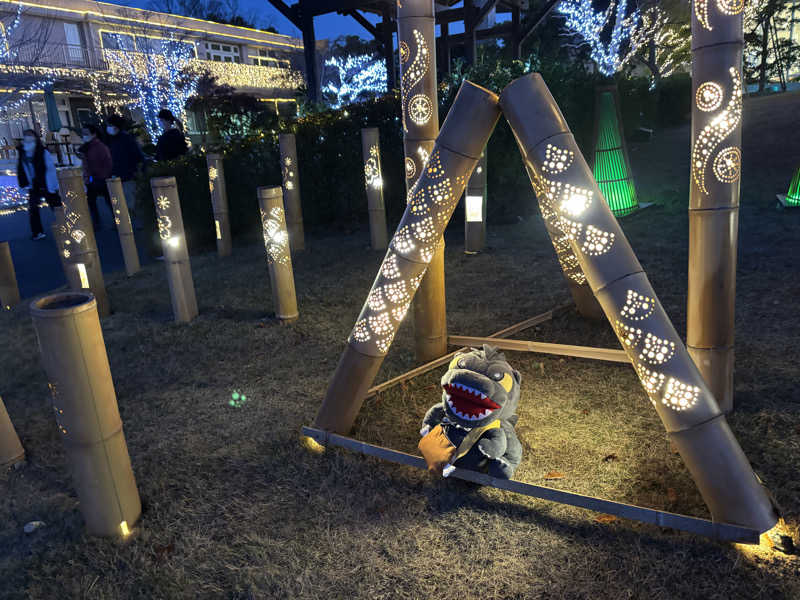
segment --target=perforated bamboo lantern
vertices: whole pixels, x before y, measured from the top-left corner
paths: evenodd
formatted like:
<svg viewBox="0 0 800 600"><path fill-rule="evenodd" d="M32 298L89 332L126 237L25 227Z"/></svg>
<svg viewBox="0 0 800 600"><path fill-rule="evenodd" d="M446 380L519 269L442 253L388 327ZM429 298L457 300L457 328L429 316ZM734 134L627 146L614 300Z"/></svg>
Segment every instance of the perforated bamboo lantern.
<svg viewBox="0 0 800 600"><path fill-rule="evenodd" d="M299 315L298 311L289 240L283 205L282 192L280 187L260 187L257 191L260 210L272 292L275 315L279 320L287 322L295 321Z"/></svg>
<svg viewBox="0 0 800 600"><path fill-rule="evenodd" d="M159 236L161 240L174 316L177 322L188 322L198 315L198 310L187 245L185 235L176 181L174 176L151 178L151 188L157 212Z"/></svg>
<svg viewBox="0 0 800 600"><path fill-rule="evenodd" d="M724 412L733 410L734 322L741 157L743 4L695 0L692 13L692 136L689 223L690 228L687 309L687 344L690 353Z"/></svg>
<svg viewBox="0 0 800 600"><path fill-rule="evenodd" d="M129 277L135 274L141 269L135 238L121 179L117 177L110 177L106 182L109 195L122 250L126 273Z"/></svg>
<svg viewBox="0 0 800 600"><path fill-rule="evenodd" d="M207 153L207 162L210 192L215 223L215 231L218 255L222 257L229 256L232 251L232 244L227 193L224 175L223 155L219 153Z"/></svg>
<svg viewBox="0 0 800 600"><path fill-rule="evenodd" d="M351 427L373 380L415 295L422 292L420 283L435 257L439 240L459 200L499 117L496 95L466 80L461 86L435 144L429 160L410 197L406 209L366 301L351 333L315 421L315 427L346 434Z"/></svg>
<svg viewBox="0 0 800 600"><path fill-rule="evenodd" d="M404 145L406 184L409 197L417 180L421 177L436 140L439 124L436 77L435 26L433 0L405 0L398 3L397 13L399 54L401 77L401 105ZM418 361L428 361L445 354L447 350L447 338L444 263L444 239L441 238L414 299L414 320L415 354Z"/></svg>
<svg viewBox="0 0 800 600"><path fill-rule="evenodd" d="M43 366L48 378L58 430L63 442L83 516L90 534L103 536L126 535L140 516L141 505L118 410L117 401L94 298L89 292L68 292L44 297L32 303L31 312L39 343Z"/></svg>
<svg viewBox="0 0 800 600"><path fill-rule="evenodd" d="M379 135L379 128L361 128L362 152L364 163L365 184L369 216L371 246L372 250L386 250L388 243L388 239L385 206L383 196L383 182L381 166Z"/></svg>
<svg viewBox="0 0 800 600"><path fill-rule="evenodd" d="M69 287L73 290L80 290L84 288L83 284L86 280L85 269L81 272L71 262L73 243L67 223L66 218L66 208L63 206L53 208L54 221L52 227L52 232L63 271Z"/></svg>
<svg viewBox="0 0 800 600"><path fill-rule="evenodd" d="M537 195L558 217L582 270L635 369L671 440L680 452L715 520L766 531L776 523L777 517L771 502L734 437L721 410L663 309L621 229L599 189L565 121L539 74L531 74L513 82L502 91L500 101L530 172Z"/></svg>
<svg viewBox="0 0 800 600"><path fill-rule="evenodd" d="M76 271L78 275L70 274L66 277L73 290L89 289L96 299L99 316L104 317L110 315L110 306L107 295L95 235L84 186L81 167L70 167L56 170L64 209L63 231L59 231L58 237L63 241L62 254L67 269Z"/></svg>
<svg viewBox="0 0 800 600"><path fill-rule="evenodd" d="M303 220L295 135L290 133L279 134L279 145L283 185L283 202L289 239L290 250L293 252L305 249Z"/></svg>
<svg viewBox="0 0 800 600"><path fill-rule="evenodd" d="M0 242L0 306L6 309L10 309L17 305L20 301L20 295L14 266L11 254L9 243L5 241Z"/></svg>
<svg viewBox="0 0 800 600"><path fill-rule="evenodd" d="M477 166L475 167L466 187L465 198L465 254L475 254L480 252L484 249L486 240L486 204L487 200L486 193L487 178L486 167L486 151L484 148Z"/></svg>
<svg viewBox="0 0 800 600"><path fill-rule="evenodd" d="M25 451L15 430L3 402L2 397L0 397L0 469L4 470L24 460L25 458Z"/></svg>

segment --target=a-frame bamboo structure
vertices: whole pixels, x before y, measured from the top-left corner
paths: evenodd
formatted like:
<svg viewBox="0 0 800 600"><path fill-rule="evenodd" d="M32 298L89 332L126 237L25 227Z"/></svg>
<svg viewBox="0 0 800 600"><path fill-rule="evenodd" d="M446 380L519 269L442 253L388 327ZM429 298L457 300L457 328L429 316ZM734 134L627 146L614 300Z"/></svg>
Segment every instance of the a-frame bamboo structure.
<svg viewBox="0 0 800 600"><path fill-rule="evenodd" d="M683 458L716 522L738 525L762 532L774 527L778 518L768 493L757 478L707 386L662 307L622 231L604 199L558 107L539 74L530 74L511 83L499 97L467 81L463 84L442 127L425 170L412 191L405 212L338 365L314 424L317 430L348 433L410 303L445 228L502 110L513 130L542 209L557 214L560 230L566 233L583 275L619 338L671 440Z"/></svg>

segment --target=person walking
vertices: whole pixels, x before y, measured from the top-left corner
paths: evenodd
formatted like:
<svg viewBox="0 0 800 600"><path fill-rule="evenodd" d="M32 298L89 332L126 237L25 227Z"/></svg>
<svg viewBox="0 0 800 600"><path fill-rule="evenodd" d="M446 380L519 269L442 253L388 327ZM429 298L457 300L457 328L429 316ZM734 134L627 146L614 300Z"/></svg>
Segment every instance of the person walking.
<svg viewBox="0 0 800 600"><path fill-rule="evenodd" d="M188 148L184 134L175 116L167 109L163 109L157 114L163 130L163 133L159 136L156 147L156 161L172 160L184 155L188 152Z"/></svg>
<svg viewBox="0 0 800 600"><path fill-rule="evenodd" d="M95 229L100 229L101 221L97 204L97 196L102 196L108 205L112 215L112 228L115 228L113 216L114 211L110 201L106 185L106 179L112 175L112 156L108 147L99 139L100 131L97 126L90 124L82 128L82 138L84 142L78 151L82 161L84 182L87 190L87 199Z"/></svg>
<svg viewBox="0 0 800 600"><path fill-rule="evenodd" d="M45 239L45 236L39 211L39 204L43 198L51 209L62 205L58 191L58 182L55 165L52 155L46 150L38 134L33 129L26 129L23 133L22 145L18 147L17 177L19 187L28 191L28 207L31 236L33 240Z"/></svg>
<svg viewBox="0 0 800 600"><path fill-rule="evenodd" d="M106 129L108 136L107 142L112 156L112 175L120 178L132 222L135 222L136 183L135 178L140 165L144 162L144 156L135 138L127 131L126 122L121 116L116 114L109 117Z"/></svg>

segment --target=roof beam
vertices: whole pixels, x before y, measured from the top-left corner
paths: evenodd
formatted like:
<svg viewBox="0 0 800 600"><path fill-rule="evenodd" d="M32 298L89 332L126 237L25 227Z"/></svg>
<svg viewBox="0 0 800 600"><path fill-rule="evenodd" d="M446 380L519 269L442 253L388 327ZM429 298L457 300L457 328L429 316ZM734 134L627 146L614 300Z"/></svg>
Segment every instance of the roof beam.
<svg viewBox="0 0 800 600"><path fill-rule="evenodd" d="M376 27L365 18L361 13L356 10L352 10L344 13L344 14L352 17L370 33L374 38L379 39L379 33Z"/></svg>

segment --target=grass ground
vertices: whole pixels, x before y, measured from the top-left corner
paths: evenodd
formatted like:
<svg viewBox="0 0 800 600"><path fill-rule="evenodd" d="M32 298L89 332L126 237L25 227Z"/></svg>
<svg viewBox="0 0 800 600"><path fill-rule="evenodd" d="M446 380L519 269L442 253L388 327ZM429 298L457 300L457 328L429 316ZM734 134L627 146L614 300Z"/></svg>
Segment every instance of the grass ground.
<svg viewBox="0 0 800 600"><path fill-rule="evenodd" d="M263 249L256 243L238 246L229 260L206 254L191 258L201 314L191 325L173 324L162 264L153 264L131 280L120 274L106 278L115 313L102 324L144 514L126 541L86 538L52 415L33 330L25 306L0 315L1 393L29 455L26 468L0 475L0 598L650 598L800 598L800 558L761 552L626 521L600 523L593 513L453 481L433 481L426 473L333 450L320 457L302 451L296 441L300 426L311 422L381 257L365 249L366 234L345 237L313 237L294 263L302 319L288 327L261 322L272 309ZM775 211L774 192L783 191L800 160L800 142L795 134L798 94L746 102L737 316L736 413L729 419L744 449L781 504L794 529L800 519L800 397L798 390L800 211ZM524 378L519 431L526 450L517 478L538 484L554 469L566 475L554 484L565 489L700 516L708 514L679 457L671 453L662 428L630 367L530 354L507 353ZM513 226L491 228L489 251L468 258L457 230L447 248L448 319L451 332L484 335L565 302L569 297L539 218ZM684 332L687 258L688 128L662 132L651 142L630 148L642 198L660 203L621 222L677 329ZM439 370L369 401L358 418L355 437L404 450L413 450L420 417L438 398ZM613 347L616 342L608 325L588 323L571 312L527 332L528 339ZM379 378L386 378L412 367L410 327L403 327ZM48 524L33 535L23 534L23 525L37 519ZM241 409L227 406L233 390L248 396Z"/></svg>

